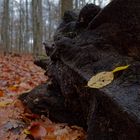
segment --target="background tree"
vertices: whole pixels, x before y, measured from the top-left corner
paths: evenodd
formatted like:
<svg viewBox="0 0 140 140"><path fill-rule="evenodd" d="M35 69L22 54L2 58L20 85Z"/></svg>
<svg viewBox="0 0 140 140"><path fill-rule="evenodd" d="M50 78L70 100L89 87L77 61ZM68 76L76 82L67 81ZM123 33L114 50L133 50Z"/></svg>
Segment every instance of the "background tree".
<svg viewBox="0 0 140 140"><path fill-rule="evenodd" d="M3 14L2 19L1 34L2 42L4 53L9 52L9 0L3 0Z"/></svg>
<svg viewBox="0 0 140 140"><path fill-rule="evenodd" d="M34 56L38 56L39 54L40 51L41 53L42 39L42 0L32 0L32 18L33 34L33 52Z"/></svg>
<svg viewBox="0 0 140 140"><path fill-rule="evenodd" d="M54 0L4 0L0 0L0 52L4 52L7 53L11 52L20 53L33 53L35 57L36 56L43 52L42 49L42 42L46 42L51 43L53 40L53 35L58 25L65 10L76 9L80 9L87 3L94 3L103 7L111 0Z"/></svg>
<svg viewBox="0 0 140 140"><path fill-rule="evenodd" d="M64 0L61 0L61 17L63 17L65 11L67 10L71 10L73 7L73 0L66 0L68 1Z"/></svg>

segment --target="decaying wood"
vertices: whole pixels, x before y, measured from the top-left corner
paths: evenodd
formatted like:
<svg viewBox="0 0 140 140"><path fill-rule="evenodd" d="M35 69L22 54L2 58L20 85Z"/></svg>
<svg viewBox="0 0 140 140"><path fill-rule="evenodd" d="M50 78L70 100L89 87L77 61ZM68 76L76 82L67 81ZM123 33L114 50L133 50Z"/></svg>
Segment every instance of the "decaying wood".
<svg viewBox="0 0 140 140"><path fill-rule="evenodd" d="M90 23L86 29L73 38L69 38L64 36L59 40L54 41L55 47L52 53L50 54L49 65L47 65L47 73L50 79L49 85L42 85L36 88L27 94L23 94L20 98L34 112L39 113L46 114L55 121L65 122L82 126L87 129L88 135L87 139L90 140L138 140L140 136L140 60L140 4L139 0L113 0L110 4L103 9ZM103 71L110 71L118 66L129 65L131 66L127 69L115 74L115 78L111 84L100 89L91 89L86 87L87 82L91 76Z"/></svg>

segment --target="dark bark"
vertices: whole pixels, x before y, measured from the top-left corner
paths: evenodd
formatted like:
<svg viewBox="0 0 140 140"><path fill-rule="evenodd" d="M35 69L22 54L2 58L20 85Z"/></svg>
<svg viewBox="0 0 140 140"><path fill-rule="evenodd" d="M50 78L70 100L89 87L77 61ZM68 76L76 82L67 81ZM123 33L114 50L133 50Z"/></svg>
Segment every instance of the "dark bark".
<svg viewBox="0 0 140 140"><path fill-rule="evenodd" d="M71 124L75 123L86 128L87 126L88 140L138 140L140 136L140 64L140 8L139 10L140 4L139 0L114 0L97 15L89 25L88 29L82 32L73 39L64 37L58 41L55 42L55 48L50 56L50 62L47 66L47 73L50 78L52 88L51 91L58 88L58 90L54 96L51 92L52 97L47 97L43 96L39 99L39 103L36 103L36 110L40 105L42 108L35 112L39 113L47 108L51 114L50 117L54 120L62 122L62 120ZM118 66L127 65L131 66L127 69L115 74L115 78L111 84L100 89L90 89L86 87L87 82L91 76L103 71L110 71ZM34 91L38 91L38 87L20 99L22 99L32 111L35 111L34 106L34 102L43 92L49 94L49 91L42 91L34 95ZM64 114L68 111L74 118L69 119L64 115L59 116L59 113L58 104ZM51 106L52 105L55 110L52 114L52 109L47 106Z"/></svg>

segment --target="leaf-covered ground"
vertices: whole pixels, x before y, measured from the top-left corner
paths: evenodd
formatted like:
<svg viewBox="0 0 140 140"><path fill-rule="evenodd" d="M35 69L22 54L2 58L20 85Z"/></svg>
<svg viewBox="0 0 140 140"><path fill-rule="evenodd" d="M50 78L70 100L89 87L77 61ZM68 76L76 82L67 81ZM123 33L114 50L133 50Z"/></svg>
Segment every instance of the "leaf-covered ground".
<svg viewBox="0 0 140 140"><path fill-rule="evenodd" d="M65 124L57 124L52 122L47 118L44 116L39 116L35 114L32 114L30 110L23 105L17 98L19 94L30 91L32 89L36 86L47 81L47 77L44 76L44 71L40 68L33 64L33 60L32 56L12 56L8 55L10 56L0 56L0 140L32 140L30 139L39 140L84 140L86 135L83 129L76 126L69 126Z"/></svg>

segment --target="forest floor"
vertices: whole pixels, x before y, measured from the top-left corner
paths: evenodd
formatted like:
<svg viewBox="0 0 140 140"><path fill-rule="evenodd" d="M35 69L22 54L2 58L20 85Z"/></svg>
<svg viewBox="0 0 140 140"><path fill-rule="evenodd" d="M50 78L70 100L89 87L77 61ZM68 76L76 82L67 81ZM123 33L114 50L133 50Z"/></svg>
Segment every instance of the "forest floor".
<svg viewBox="0 0 140 140"><path fill-rule="evenodd" d="M31 113L31 111L18 100L18 96L23 93L28 92L38 85L47 81L47 77L44 75L44 71L33 63L33 57L29 55L19 56L13 56L9 55L7 56L0 56L0 140L32 140L30 139L39 140L84 140L86 136L86 135L85 131L81 128L77 126L69 126L66 124L57 124L51 121L46 117Z"/></svg>

